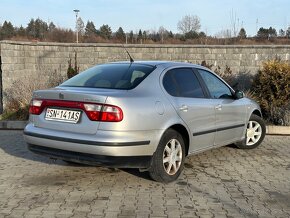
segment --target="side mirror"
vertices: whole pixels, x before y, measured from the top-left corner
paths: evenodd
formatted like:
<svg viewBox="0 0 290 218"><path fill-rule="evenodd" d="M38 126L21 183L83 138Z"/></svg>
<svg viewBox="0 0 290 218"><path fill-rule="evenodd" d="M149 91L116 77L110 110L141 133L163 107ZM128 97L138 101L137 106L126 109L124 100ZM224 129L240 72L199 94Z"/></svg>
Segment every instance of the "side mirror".
<svg viewBox="0 0 290 218"><path fill-rule="evenodd" d="M244 98L244 92L239 90L236 90L234 95L235 99L239 99Z"/></svg>

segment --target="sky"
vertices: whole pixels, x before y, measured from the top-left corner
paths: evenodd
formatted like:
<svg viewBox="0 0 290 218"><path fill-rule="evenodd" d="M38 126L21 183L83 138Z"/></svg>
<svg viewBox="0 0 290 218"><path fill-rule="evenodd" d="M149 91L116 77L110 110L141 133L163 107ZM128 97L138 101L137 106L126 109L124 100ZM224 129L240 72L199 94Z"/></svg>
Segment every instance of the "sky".
<svg viewBox="0 0 290 218"><path fill-rule="evenodd" d="M80 10L79 15L86 25L87 20L93 21L97 29L104 24L108 24L114 32L121 26L125 32L133 31L136 32L140 29L145 30L153 30L157 31L161 25L174 33L178 33L177 24L185 15L195 15L200 18L201 28L207 35L216 35L222 31L233 28L233 23L236 23L237 30L244 26L248 36L254 36L260 27L268 28L271 26L277 29L277 33L281 29L286 29L290 24L290 0L180 0L182 1L174 0L0 0L0 25L6 20L11 21L13 25L26 27L31 18L39 18L47 22L51 22L60 27L75 29L75 16L74 9Z"/></svg>

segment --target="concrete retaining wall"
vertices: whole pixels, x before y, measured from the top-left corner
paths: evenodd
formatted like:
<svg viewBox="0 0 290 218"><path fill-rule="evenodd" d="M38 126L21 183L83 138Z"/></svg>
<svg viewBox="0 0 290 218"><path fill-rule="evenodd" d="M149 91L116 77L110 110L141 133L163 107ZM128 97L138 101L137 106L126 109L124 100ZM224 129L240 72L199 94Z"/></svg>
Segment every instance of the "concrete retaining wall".
<svg viewBox="0 0 290 218"><path fill-rule="evenodd" d="M2 90L4 106L6 102L5 94L14 81L21 79L34 81L47 79L47 75L52 75L57 74L66 75L69 59L74 59L75 52L77 52L77 60L81 71L96 64L112 61L124 60L128 60L128 56L120 44L91 44L47 43L18 42L10 41L0 41L0 54L2 61ZM278 57L284 60L290 60L290 46L285 45L261 46L226 46L220 45L216 46L204 45L149 45L125 45L135 60L161 60L184 61L195 63L201 63L204 59L208 64L218 65L223 69L227 64L235 73L244 72L256 73L262 63L266 60Z"/></svg>

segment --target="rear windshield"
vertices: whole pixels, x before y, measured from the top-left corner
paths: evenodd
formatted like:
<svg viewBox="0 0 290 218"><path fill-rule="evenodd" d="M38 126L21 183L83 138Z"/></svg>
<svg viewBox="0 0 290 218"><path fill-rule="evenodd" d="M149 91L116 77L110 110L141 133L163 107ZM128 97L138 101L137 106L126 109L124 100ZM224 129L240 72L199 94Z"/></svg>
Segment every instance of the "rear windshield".
<svg viewBox="0 0 290 218"><path fill-rule="evenodd" d="M82 72L70 79L61 84L60 86L87 87L94 88L120 89L124 89L126 90L135 88L138 85L156 68L150 65L123 63L125 64L110 64L98 65L83 72Z"/></svg>

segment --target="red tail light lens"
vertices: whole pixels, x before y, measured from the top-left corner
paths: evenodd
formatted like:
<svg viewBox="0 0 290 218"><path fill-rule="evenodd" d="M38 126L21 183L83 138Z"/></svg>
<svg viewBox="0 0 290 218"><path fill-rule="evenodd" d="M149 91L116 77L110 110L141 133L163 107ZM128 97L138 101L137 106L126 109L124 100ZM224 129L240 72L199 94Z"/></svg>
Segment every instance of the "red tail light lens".
<svg viewBox="0 0 290 218"><path fill-rule="evenodd" d="M34 114L37 115L41 114L41 113L43 110L42 103L44 102L41 100L33 99L30 104L29 111L30 114Z"/></svg>
<svg viewBox="0 0 290 218"><path fill-rule="evenodd" d="M122 120L123 119L123 115L122 110L118 107L114 106L104 105L102 109L101 117L101 121L114 122L118 122Z"/></svg>
<svg viewBox="0 0 290 218"><path fill-rule="evenodd" d="M92 104L84 104L84 108L87 115L90 120L97 121L99 120L102 108L102 105Z"/></svg>
<svg viewBox="0 0 290 218"><path fill-rule="evenodd" d="M70 101L52 100L51 100L45 100L33 99L31 102L29 110L30 114L39 115L41 114L45 107L58 107L67 108L80 109L84 111L90 120L94 121L113 122L119 122L123 120L123 113L121 109L119 107L112 105L101 104L89 103Z"/></svg>

